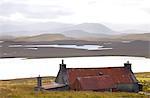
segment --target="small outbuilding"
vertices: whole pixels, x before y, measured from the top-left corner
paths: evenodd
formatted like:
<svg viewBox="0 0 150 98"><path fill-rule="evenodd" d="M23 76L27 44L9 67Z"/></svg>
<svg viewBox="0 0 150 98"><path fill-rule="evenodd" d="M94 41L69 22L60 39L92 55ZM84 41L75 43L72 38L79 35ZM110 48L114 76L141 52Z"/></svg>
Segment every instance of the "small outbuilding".
<svg viewBox="0 0 150 98"><path fill-rule="evenodd" d="M65 65L63 60L62 59L62 64L60 64L60 68L57 76L55 82L55 86L51 86L48 88L47 88L43 86L42 89L51 90L67 90L84 91L111 91L111 92L115 91L132 92L138 92L142 89L142 85L139 84L133 72L132 73L131 64L128 62L123 64L125 65L121 67L112 67L94 68L66 68L66 63Z"/></svg>

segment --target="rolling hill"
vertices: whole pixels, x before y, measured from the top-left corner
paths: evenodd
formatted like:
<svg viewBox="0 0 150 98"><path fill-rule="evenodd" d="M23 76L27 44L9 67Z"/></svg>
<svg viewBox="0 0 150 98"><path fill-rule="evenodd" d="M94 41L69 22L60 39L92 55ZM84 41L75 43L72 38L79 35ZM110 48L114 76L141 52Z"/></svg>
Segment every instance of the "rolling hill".
<svg viewBox="0 0 150 98"><path fill-rule="evenodd" d="M67 37L61 34L43 34L34 36L26 37L19 37L14 40L17 41L26 41L30 42L41 41L48 41L61 40L68 40L73 39L68 37Z"/></svg>
<svg viewBox="0 0 150 98"><path fill-rule="evenodd" d="M132 34L124 35L120 37L121 39L132 40L137 40L150 41L150 33L144 33L142 34Z"/></svg>
<svg viewBox="0 0 150 98"><path fill-rule="evenodd" d="M34 36L18 37L10 40L19 41L29 41L27 42L32 41L30 42L39 41L48 41L63 40L79 40L94 41L132 41L137 40L146 41L150 41L150 33L136 34L131 34L125 35L127 34L119 35L107 35L93 34L78 30L73 30L75 31L63 32L66 34L42 34Z"/></svg>

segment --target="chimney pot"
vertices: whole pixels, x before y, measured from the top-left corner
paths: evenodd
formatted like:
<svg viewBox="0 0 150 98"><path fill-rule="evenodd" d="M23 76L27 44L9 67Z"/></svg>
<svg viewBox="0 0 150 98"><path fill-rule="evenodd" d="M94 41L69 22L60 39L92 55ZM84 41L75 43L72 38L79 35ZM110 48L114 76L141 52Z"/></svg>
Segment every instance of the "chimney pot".
<svg viewBox="0 0 150 98"><path fill-rule="evenodd" d="M62 64L60 64L60 70L62 70L66 69L66 64L64 64L64 60L62 60Z"/></svg>
<svg viewBox="0 0 150 98"><path fill-rule="evenodd" d="M62 64L64 64L64 60L62 58Z"/></svg>
<svg viewBox="0 0 150 98"><path fill-rule="evenodd" d="M130 70L131 70L131 65L132 65L128 60L125 64L124 62L124 67Z"/></svg>

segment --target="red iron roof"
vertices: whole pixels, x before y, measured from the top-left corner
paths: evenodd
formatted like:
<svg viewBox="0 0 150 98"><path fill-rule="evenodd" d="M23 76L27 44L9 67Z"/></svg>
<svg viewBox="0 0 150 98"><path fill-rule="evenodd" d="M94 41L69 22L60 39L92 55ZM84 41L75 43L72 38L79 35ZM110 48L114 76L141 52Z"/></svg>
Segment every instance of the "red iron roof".
<svg viewBox="0 0 150 98"><path fill-rule="evenodd" d="M68 68L67 70L67 74L70 87L73 88L75 84L74 84L77 78L78 80L79 81L81 85L79 86L91 86L89 85L84 85L85 81L88 81L86 82L87 84L94 81L95 80L100 80L103 84L102 80L106 81L107 82L104 87L111 86L109 85L114 83L117 84L121 84L119 83L123 84L132 83L138 82L137 81L132 72L124 67L107 67L103 68ZM108 81L109 79L105 77L103 77L103 75L106 76L105 75L109 76L112 81ZM101 85L99 84L92 83L94 84L93 87L96 87L96 85ZM89 87L83 87L86 88L91 88ZM90 78L85 78L85 77L89 77ZM95 76L97 77L92 77ZM102 77L101 79L99 78Z"/></svg>

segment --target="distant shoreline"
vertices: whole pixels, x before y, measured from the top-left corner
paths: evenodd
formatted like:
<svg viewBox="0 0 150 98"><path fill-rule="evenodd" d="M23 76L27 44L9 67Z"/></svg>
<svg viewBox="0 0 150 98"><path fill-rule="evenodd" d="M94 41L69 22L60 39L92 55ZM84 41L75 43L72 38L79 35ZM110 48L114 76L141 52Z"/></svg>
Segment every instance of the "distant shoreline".
<svg viewBox="0 0 150 98"><path fill-rule="evenodd" d="M99 57L112 56L120 56L133 57L137 57L150 58L150 55L149 57L141 56L135 55L137 56L133 55L86 55L82 56L61 56L57 57L53 56L47 57L0 57L0 59L14 58L20 58L33 59L37 59L50 58L68 58L81 57Z"/></svg>
<svg viewBox="0 0 150 98"><path fill-rule="evenodd" d="M148 41L133 41L129 43L115 42L98 42L80 41L59 41L55 42L34 42L36 43L30 42L6 42L0 43L0 58L60 58L65 57L63 58L72 57L83 57L100 56L126 56L137 57L141 57L150 58L150 49L149 45L150 45ZM62 44L71 45L71 44L78 45L85 45L90 44L103 46L105 48L111 48L113 49L103 50L91 50L81 49L69 48L51 47L33 47L37 49L36 50L32 49L27 49L31 47L8 47L11 45L19 45L17 44L26 45L54 45L58 44L58 45ZM105 44L107 43L112 43L110 44Z"/></svg>

